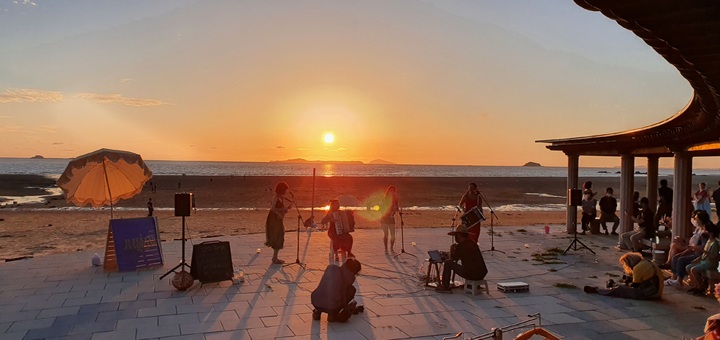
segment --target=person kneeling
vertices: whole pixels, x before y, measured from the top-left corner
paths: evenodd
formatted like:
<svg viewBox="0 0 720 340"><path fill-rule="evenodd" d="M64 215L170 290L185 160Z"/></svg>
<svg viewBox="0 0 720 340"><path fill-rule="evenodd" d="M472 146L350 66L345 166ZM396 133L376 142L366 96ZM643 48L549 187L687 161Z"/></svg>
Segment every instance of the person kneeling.
<svg viewBox="0 0 720 340"><path fill-rule="evenodd" d="M605 289L599 289L595 287L585 286L584 291L589 294L596 293L603 295L631 299L647 300L654 299L661 299L663 288L663 276L661 271L655 263L643 258L641 254L637 253L626 253L618 260L622 266L626 275L623 276L625 284L617 287Z"/></svg>
<svg viewBox="0 0 720 340"><path fill-rule="evenodd" d="M436 288L437 292L446 293L451 292L450 287L450 281L452 272L468 280L483 280L488 272L487 268L480 250L477 243L469 239L468 227L462 224L457 227L455 231L448 233L448 235L453 235L457 243L453 244L450 249L450 259L444 262L441 281L441 285ZM462 264L456 263L459 259Z"/></svg>
<svg viewBox="0 0 720 340"><path fill-rule="evenodd" d="M328 322L333 322L335 321L344 322L348 320L352 314L357 314L364 310L363 306L358 306L354 299L356 288L352 285L355 281L355 277L361 269L361 263L354 259L348 259L341 267L334 264L328 265L322 277L318 286L311 294L311 302L315 309L313 311L313 320L319 320L323 312L328 313Z"/></svg>

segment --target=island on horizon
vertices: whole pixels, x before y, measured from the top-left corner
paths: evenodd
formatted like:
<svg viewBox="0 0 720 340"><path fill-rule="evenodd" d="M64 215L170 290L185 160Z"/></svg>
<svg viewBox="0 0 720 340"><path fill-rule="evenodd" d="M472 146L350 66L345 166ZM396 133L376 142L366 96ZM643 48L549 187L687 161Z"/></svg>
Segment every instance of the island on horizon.
<svg viewBox="0 0 720 340"><path fill-rule="evenodd" d="M523 165L525 167L541 167L541 164L540 164L536 162L528 162Z"/></svg>

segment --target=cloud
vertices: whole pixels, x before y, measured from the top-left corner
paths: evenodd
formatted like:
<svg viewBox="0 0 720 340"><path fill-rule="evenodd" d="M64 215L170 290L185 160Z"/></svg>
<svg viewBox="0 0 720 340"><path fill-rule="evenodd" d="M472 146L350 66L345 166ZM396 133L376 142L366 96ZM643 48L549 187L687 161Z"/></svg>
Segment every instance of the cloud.
<svg viewBox="0 0 720 340"><path fill-rule="evenodd" d="M121 84L122 83L126 83L129 82L133 80L132 78L124 78L120 79Z"/></svg>
<svg viewBox="0 0 720 340"><path fill-rule="evenodd" d="M335 151L347 151L347 149L343 147L341 147L334 150Z"/></svg>
<svg viewBox="0 0 720 340"><path fill-rule="evenodd" d="M0 132L7 133L14 132L18 132L22 130L21 126L17 125L1 124L0 125Z"/></svg>
<svg viewBox="0 0 720 340"><path fill-rule="evenodd" d="M22 2L21 2L17 0L13 1L14 4L20 4L24 5L37 6L37 3L34 2L30 0L22 0Z"/></svg>
<svg viewBox="0 0 720 340"><path fill-rule="evenodd" d="M62 142L53 142L52 145L63 145L66 143Z"/></svg>
<svg viewBox="0 0 720 340"><path fill-rule="evenodd" d="M59 92L47 91L32 89L23 89L14 88L8 89L3 93L0 93L0 103L9 103L32 102L60 102L64 101L64 96Z"/></svg>
<svg viewBox="0 0 720 340"><path fill-rule="evenodd" d="M57 131L59 127L56 125L40 125L33 129L40 132L53 133L57 132Z"/></svg>
<svg viewBox="0 0 720 340"><path fill-rule="evenodd" d="M77 97L92 100L99 103L108 104L115 103L129 106L140 107L156 106L165 105L169 105L171 104L160 100L150 99L145 99L125 97L120 94L109 94L87 93L80 93L75 96Z"/></svg>
<svg viewBox="0 0 720 340"><path fill-rule="evenodd" d="M283 146L276 146L277 149L285 149L285 147Z"/></svg>

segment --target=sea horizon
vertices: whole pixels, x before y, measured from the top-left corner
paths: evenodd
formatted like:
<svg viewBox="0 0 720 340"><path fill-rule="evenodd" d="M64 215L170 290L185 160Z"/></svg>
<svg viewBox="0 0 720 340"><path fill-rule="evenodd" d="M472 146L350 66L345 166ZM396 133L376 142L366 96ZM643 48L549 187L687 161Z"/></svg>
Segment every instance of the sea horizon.
<svg viewBox="0 0 720 340"><path fill-rule="evenodd" d="M225 161L168 161L146 160L146 164L155 175L221 176L312 176L314 168L317 176L376 177L502 177L567 177L567 168L563 166L544 166L446 165L396 164L376 164L293 162L247 162ZM0 174L39 175L58 178L67 166L69 159L61 158L0 158ZM617 167L579 167L579 177L620 177L620 169ZM720 169L694 169L694 175L718 175ZM673 168L659 168L659 176L673 176ZM644 174L645 167L635 167L636 174Z"/></svg>

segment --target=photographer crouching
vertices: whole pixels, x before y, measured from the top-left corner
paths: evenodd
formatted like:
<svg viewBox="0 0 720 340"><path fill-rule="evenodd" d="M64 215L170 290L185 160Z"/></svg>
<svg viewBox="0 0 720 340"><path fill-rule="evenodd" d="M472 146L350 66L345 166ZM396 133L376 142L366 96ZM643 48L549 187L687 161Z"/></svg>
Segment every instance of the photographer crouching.
<svg viewBox="0 0 720 340"><path fill-rule="evenodd" d="M643 258L641 254L637 253L627 253L618 259L625 273L622 278L623 285L613 287L615 283L611 280L608 281L607 289L598 289L597 287L585 286L584 291L589 294L597 294L622 298L644 300L661 299L663 290L663 276L661 270L655 263Z"/></svg>

